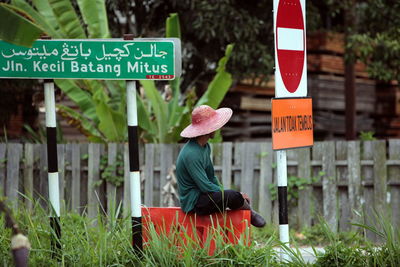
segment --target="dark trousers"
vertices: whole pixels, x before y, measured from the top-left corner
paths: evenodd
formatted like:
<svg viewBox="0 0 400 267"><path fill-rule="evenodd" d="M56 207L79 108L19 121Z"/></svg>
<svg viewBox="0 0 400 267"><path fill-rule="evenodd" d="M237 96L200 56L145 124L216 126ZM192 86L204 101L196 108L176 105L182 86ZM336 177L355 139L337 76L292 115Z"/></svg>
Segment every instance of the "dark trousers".
<svg viewBox="0 0 400 267"><path fill-rule="evenodd" d="M218 212L223 212L228 208L233 210L238 209L242 207L244 203L244 199L241 193L237 191L233 190L223 190L225 191L206 193L202 193L199 197L196 203L195 207L193 211L199 215L207 215Z"/></svg>

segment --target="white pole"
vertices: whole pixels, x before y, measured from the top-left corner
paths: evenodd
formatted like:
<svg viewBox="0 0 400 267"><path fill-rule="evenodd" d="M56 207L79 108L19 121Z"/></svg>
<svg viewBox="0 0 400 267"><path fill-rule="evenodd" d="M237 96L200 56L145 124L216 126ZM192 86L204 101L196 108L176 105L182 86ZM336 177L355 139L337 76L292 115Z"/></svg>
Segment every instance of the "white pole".
<svg viewBox="0 0 400 267"><path fill-rule="evenodd" d="M47 144L48 177L49 200L52 210L50 214L50 224L55 236L52 235L51 241L52 257L59 256L59 250L61 249L61 245L60 241L61 237L60 212L60 205L59 182L58 166L57 145L56 113L55 104L54 82L51 80L45 80L44 85L45 107L46 112L45 114L46 122Z"/></svg>
<svg viewBox="0 0 400 267"><path fill-rule="evenodd" d="M289 247L289 231L288 218L287 195L287 159L286 150L280 150L276 151L277 159L277 180L278 190L279 212L279 232L280 242ZM281 259L289 260L289 256L281 247L280 253Z"/></svg>
<svg viewBox="0 0 400 267"><path fill-rule="evenodd" d="M136 81L126 81L127 91L127 105L128 135L129 151L130 173L130 189L131 209L132 229L133 245L135 249L142 250L142 234L141 201L141 187L140 178L138 140L137 126L138 126L137 112L136 91Z"/></svg>

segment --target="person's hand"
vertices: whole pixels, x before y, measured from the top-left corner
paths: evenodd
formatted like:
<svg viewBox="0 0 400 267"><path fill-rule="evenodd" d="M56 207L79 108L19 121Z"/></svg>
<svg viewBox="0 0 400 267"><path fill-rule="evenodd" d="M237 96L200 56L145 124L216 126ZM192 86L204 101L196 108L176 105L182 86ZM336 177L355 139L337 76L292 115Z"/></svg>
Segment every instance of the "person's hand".
<svg viewBox="0 0 400 267"><path fill-rule="evenodd" d="M245 193L241 192L243 198L250 204L250 200L249 196Z"/></svg>

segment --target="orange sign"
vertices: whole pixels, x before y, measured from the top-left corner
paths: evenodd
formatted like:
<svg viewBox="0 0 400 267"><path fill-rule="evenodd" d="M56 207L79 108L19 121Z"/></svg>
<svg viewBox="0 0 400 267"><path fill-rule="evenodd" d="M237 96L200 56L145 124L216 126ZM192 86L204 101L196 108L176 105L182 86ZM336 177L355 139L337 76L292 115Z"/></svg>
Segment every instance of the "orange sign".
<svg viewBox="0 0 400 267"><path fill-rule="evenodd" d="M274 150L312 146L313 144L313 127L312 104L312 98L276 98L272 100L272 146Z"/></svg>

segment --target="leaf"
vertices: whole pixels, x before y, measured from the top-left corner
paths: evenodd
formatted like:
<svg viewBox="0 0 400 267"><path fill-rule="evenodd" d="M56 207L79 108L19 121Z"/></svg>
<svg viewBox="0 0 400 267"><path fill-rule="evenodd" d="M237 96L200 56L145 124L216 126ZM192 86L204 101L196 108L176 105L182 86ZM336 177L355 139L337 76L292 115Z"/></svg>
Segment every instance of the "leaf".
<svg viewBox="0 0 400 267"><path fill-rule="evenodd" d="M43 31L38 25L36 25L16 12L17 9L10 6L6 4L0 3L0 25L2 25L0 29L0 39L13 44L27 47L31 47L35 40L40 36ZM24 12L18 11L22 13Z"/></svg>
<svg viewBox="0 0 400 267"><path fill-rule="evenodd" d="M109 38L110 36L107 17L106 9L104 0L77 0L83 19L85 23L88 27L89 38Z"/></svg>
<svg viewBox="0 0 400 267"><path fill-rule="evenodd" d="M180 115L179 107L179 100L181 96L180 91L180 78L176 77L174 80L168 81L172 91L172 100L168 103L169 119L168 123L171 127L176 124L178 120ZM180 38L181 36L179 19L178 14L174 13L167 18L166 23L166 38Z"/></svg>
<svg viewBox="0 0 400 267"><path fill-rule="evenodd" d="M58 22L56 18L50 5L48 0L32 0L33 5L35 6L38 11L45 19L48 23L50 25L57 31L59 28ZM51 35L52 37L56 38L55 36Z"/></svg>
<svg viewBox="0 0 400 267"><path fill-rule="evenodd" d="M95 103L94 103L91 95L87 92L82 89L75 84L75 81L71 80L68 80L56 79L55 82L60 89L73 101L77 104L81 111L85 116L91 120L96 121L94 122L98 121L97 118L95 107Z"/></svg>
<svg viewBox="0 0 400 267"><path fill-rule="evenodd" d="M70 117L73 121L74 119L74 123L79 123L79 125L80 126L76 125L74 126L79 129L83 129L83 131L89 137L94 138L98 138L102 140L103 140L101 134L90 120L78 112L64 105L59 104L57 107L59 111L62 115L64 117Z"/></svg>
<svg viewBox="0 0 400 267"><path fill-rule="evenodd" d="M57 20L61 30L65 33L67 38L78 39L85 39L86 35L81 24L79 19L70 1L68 0L49 0L49 2Z"/></svg>
<svg viewBox="0 0 400 267"><path fill-rule="evenodd" d="M109 142L121 142L125 141L127 130L126 116L111 109L110 105L107 105L106 98L101 91L97 91L95 96L93 98L95 102L96 106L96 112L99 119L99 123L98 128L104 135Z"/></svg>
<svg viewBox="0 0 400 267"><path fill-rule="evenodd" d="M156 118L157 127L158 133L158 140L160 143L164 143L167 131L168 131L168 110L167 105L156 88L154 81L147 80L140 81L144 89L146 96L150 101L152 109Z"/></svg>
<svg viewBox="0 0 400 267"><path fill-rule="evenodd" d="M41 27L46 34L54 38L61 38L61 36L55 29L52 25L57 25L55 24L51 24L46 16L37 12L34 8L25 1L23 0L13 0L12 3L15 6L19 8L31 16L35 23Z"/></svg>
<svg viewBox="0 0 400 267"><path fill-rule="evenodd" d="M209 85L206 91L196 104L196 106L204 105L208 105L213 108L216 109L222 101L229 89L232 83L232 79L231 74L226 71L225 68L228 61L232 52L233 47L232 43L226 47L225 56L219 60L217 71L216 75Z"/></svg>
<svg viewBox="0 0 400 267"><path fill-rule="evenodd" d="M144 106L142 99L137 95L137 109L138 121L139 127L146 131L147 133L151 135L151 136L156 135L156 126L154 122L150 120L150 116Z"/></svg>
<svg viewBox="0 0 400 267"><path fill-rule="evenodd" d="M167 18L166 23L166 37L169 38L181 38L181 34L180 27L179 18L177 13L173 13Z"/></svg>

